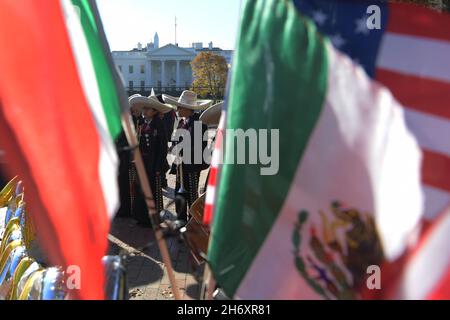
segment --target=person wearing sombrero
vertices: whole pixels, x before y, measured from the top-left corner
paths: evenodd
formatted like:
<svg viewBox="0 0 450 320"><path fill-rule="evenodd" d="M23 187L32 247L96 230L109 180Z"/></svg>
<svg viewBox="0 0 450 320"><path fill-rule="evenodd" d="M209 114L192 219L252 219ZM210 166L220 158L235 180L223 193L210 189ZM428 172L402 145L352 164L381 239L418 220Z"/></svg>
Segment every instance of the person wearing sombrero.
<svg viewBox="0 0 450 320"><path fill-rule="evenodd" d="M168 142L163 122L158 115L160 113L167 113L173 110L171 106L160 102L156 96L152 95L148 97L137 95L130 98L130 105L135 105L142 113L144 119L140 128L139 141L139 145L146 171L150 184L155 202L156 209L159 214L163 209L163 204L161 178L167 168L167 148ZM150 220L145 205L141 204L135 214L135 218L139 224L146 226L150 226Z"/></svg>
<svg viewBox="0 0 450 320"><path fill-rule="evenodd" d="M216 128L219 124L223 107L224 102L220 102L211 106L204 111L200 116L199 120L204 124L211 128Z"/></svg>
<svg viewBox="0 0 450 320"><path fill-rule="evenodd" d="M211 105L212 101L208 100L198 100L195 92L187 90L178 98L163 94L163 99L165 103L172 105L177 108L177 114L180 119L177 130L183 129L190 133L191 147L191 153L189 161L182 152L178 155L181 160L178 164L174 163L171 170L171 174L176 174L176 184L175 188L176 196L182 196L185 201L176 201L176 209L178 220L187 221L188 219L187 213L189 208L198 197L198 188L200 172L209 166L204 160L203 153L207 145L207 141L203 141L204 134L207 130L207 125L201 124L202 131L200 135L194 135L194 127L196 122L200 122L198 111L207 109ZM174 146L181 142L182 138L178 141L173 141ZM196 150L195 146L202 146L201 150ZM195 159L201 159L200 163L195 163ZM202 153L195 157L195 152ZM195 139L201 139L201 141L195 141Z"/></svg>
<svg viewBox="0 0 450 320"><path fill-rule="evenodd" d="M168 112L162 113L164 112L159 112L159 118L162 120L164 128L164 133L168 142L170 142L174 129L174 125L176 117L175 107L174 109ZM164 164L163 174L161 176L162 189L166 189L168 186L166 175L167 172L170 168L167 158L168 154L169 146L165 147L165 153L164 157L166 160ZM162 94L155 95L153 88L150 95L156 97L164 105Z"/></svg>
<svg viewBox="0 0 450 320"><path fill-rule="evenodd" d="M142 195L137 192L138 189L137 184L137 174L135 166L134 166L132 154L129 148L129 145L124 131L123 130L115 142L119 157L119 173L118 177L120 202L120 207L117 213L116 217L131 217L135 215L133 213L136 207L136 202L144 202L143 201ZM135 105L129 105L134 125L135 125L136 132L140 132L140 127L143 121L142 110ZM141 197L140 201L137 198Z"/></svg>

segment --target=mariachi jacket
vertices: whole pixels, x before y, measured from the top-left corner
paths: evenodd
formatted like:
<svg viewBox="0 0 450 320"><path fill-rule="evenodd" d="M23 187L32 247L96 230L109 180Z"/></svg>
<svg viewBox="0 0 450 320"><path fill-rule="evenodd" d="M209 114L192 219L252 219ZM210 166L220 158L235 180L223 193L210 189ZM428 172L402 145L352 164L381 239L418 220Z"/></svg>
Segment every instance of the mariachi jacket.
<svg viewBox="0 0 450 320"><path fill-rule="evenodd" d="M141 151L145 166L153 174L157 172L163 172L166 170L167 162L166 155L167 157L168 140L165 131L164 125L162 121L159 117L155 116L152 120L144 120L140 127L139 138L140 151Z"/></svg>
<svg viewBox="0 0 450 320"><path fill-rule="evenodd" d="M207 147L208 143L207 141L203 141L203 137L208 128L205 124L202 124L201 136L194 136L194 122L199 121L199 113L195 113L185 121L180 121L179 126L178 124L178 129L182 128L189 131L191 139L191 155L190 164L184 162L184 156L181 152L180 154L183 158L183 172L186 173L195 172L199 172L208 168L209 166L204 160L203 155L204 151ZM200 145L201 141L201 163L195 164L194 161L194 156L195 148L194 150L195 143L195 139L202 140L196 143ZM181 142L183 138L180 138L180 141L172 141L175 145ZM174 173L174 168L172 168L172 173Z"/></svg>
<svg viewBox="0 0 450 320"><path fill-rule="evenodd" d="M167 142L171 141L172 136L174 129L174 124L176 116L175 112L171 111L163 115L162 120L164 127L164 132ZM165 172L170 168L167 160L166 160L164 164L164 168L163 172ZM166 148L165 151L165 159L167 159L168 151L170 149Z"/></svg>
<svg viewBox="0 0 450 320"><path fill-rule="evenodd" d="M164 124L165 130L166 136L167 134L168 141L170 141L174 130L174 125L176 117L176 115L175 111L171 111L167 113L166 113L162 116L162 120ZM156 96L159 101L164 104L165 103L163 99L162 94L160 94Z"/></svg>
<svg viewBox="0 0 450 320"><path fill-rule="evenodd" d="M115 143L121 166L125 168L129 167L133 161L133 155L132 150L129 149L129 145L126 136L125 132L122 130L120 135L116 139ZM133 115L132 119L135 126L135 129L139 138L139 135L140 127L143 121L144 121L142 117L134 117Z"/></svg>

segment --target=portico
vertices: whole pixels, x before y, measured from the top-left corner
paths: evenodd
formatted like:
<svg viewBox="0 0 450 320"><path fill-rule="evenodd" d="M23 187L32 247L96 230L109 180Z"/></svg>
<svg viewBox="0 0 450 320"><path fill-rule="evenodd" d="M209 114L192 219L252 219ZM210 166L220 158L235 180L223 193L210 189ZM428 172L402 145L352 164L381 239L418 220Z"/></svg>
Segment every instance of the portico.
<svg viewBox="0 0 450 320"><path fill-rule="evenodd" d="M190 63L195 57L195 53L190 52L187 50L170 44L168 45L147 53L146 66L146 86L162 88L184 88L189 87L192 82L192 72Z"/></svg>

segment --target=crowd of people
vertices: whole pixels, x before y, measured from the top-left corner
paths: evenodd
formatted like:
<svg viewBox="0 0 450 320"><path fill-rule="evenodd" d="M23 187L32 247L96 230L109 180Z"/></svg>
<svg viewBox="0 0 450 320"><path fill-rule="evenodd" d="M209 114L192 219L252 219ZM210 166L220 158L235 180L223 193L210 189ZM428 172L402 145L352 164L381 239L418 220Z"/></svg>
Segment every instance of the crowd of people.
<svg viewBox="0 0 450 320"><path fill-rule="evenodd" d="M189 208L199 197L199 187L200 173L208 168L209 164L205 162L203 155L208 143L202 139L209 126L217 126L222 103L214 104L212 100L200 100L194 92L187 90L178 98L163 94L156 95L152 89L152 94L148 97L137 94L130 97L129 102L130 112L133 118L137 139L154 199L157 213L164 211L163 189L168 189L167 175L176 175L176 182L174 188L176 197L182 197L183 201L176 201L176 216L183 224L189 220ZM146 205L137 174L132 151L128 146L128 142L124 133L117 140L120 163L119 172L119 182L121 206L116 216L133 218L142 226L151 226ZM182 130L190 136L191 151L201 152L200 161L195 162L195 152L183 155L182 150L175 155L176 160L170 165L168 161L169 150L176 150L176 145L183 141L182 135L177 134L177 130ZM194 129L197 123L201 123L201 135L194 135ZM205 123L200 120L200 114L208 116L202 118L207 119ZM196 145L201 145L201 150L195 150ZM182 137L177 140L177 136Z"/></svg>

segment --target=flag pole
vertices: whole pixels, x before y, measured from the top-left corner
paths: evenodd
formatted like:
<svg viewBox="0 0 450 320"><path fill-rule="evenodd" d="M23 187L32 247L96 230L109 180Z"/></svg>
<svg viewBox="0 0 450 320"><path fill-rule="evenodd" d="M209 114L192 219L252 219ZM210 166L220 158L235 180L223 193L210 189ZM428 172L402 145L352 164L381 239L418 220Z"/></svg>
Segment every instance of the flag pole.
<svg viewBox="0 0 450 320"><path fill-rule="evenodd" d="M206 288L206 300L213 300L213 296L215 289L217 283L211 268L208 260L207 259L203 276L202 293L202 297L204 297L205 286ZM226 116L222 113L218 128L217 127L216 135L214 138L214 146L213 157L215 152L219 152L219 153L223 159L223 156L225 143L222 130L224 130L226 122ZM210 221L208 227L210 231L209 235L208 244L208 249L212 239L213 235L212 221ZM216 184L215 202L218 195L218 189L217 182L219 179L220 172L217 167L216 180L215 178ZM216 149L216 139L218 134L222 136L220 144L219 149ZM213 164L211 162L211 167ZM208 192L208 190L205 191Z"/></svg>
<svg viewBox="0 0 450 320"><path fill-rule="evenodd" d="M201 291L201 298L207 300L213 300L213 295L215 290L216 282L214 275L211 268L210 267L209 260L205 258L205 268L203 274L202 286ZM213 231L210 225L209 227L210 233L209 235L207 248L209 249L209 247L211 240Z"/></svg>
<svg viewBox="0 0 450 320"><path fill-rule="evenodd" d="M214 288L215 290L216 282L214 276L214 275L208 265L208 267L209 277L207 287L207 300L213 300Z"/></svg>
<svg viewBox="0 0 450 320"><path fill-rule="evenodd" d="M166 266L169 279L175 299L177 300L181 300L180 292L176 283L168 249L160 226L158 214L156 210L153 196L140 151L135 133L134 125L132 123L131 116L128 112L122 114L121 118L122 120L122 124L130 146L134 147L134 152L133 150L135 164L147 207L148 208L148 212L162 258L163 262Z"/></svg>
<svg viewBox="0 0 450 320"><path fill-rule="evenodd" d="M214 293L217 283L212 269L209 260L205 258L206 262L205 270L203 274L202 293L202 297L205 297L205 290L206 292L206 300L214 300ZM225 140L225 136L223 135L226 125L226 113L223 112L216 133L215 140L217 137L217 135L220 134L221 138L219 149L214 148L214 152L218 152L219 152L220 158L218 165L223 162L224 150L226 145ZM216 203L218 195L219 186L217 185L217 181L221 181L220 180L221 169L220 171L218 166L215 180L216 182L216 190L214 198L214 203ZM208 241L208 252L212 240L213 234L213 221L211 217L208 227L210 231ZM217 209L214 206L213 210ZM230 83L229 79L227 83ZM217 143L217 139L216 141L213 143ZM213 216L216 214L214 212Z"/></svg>
<svg viewBox="0 0 450 320"><path fill-rule="evenodd" d="M205 300L213 300L214 289L216 284L216 282L213 274L211 269L210 268L208 263L206 263L205 268L203 275L203 279L201 291L201 298Z"/></svg>

